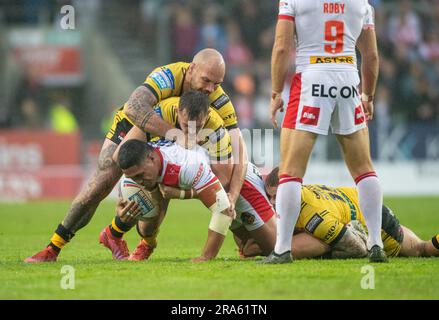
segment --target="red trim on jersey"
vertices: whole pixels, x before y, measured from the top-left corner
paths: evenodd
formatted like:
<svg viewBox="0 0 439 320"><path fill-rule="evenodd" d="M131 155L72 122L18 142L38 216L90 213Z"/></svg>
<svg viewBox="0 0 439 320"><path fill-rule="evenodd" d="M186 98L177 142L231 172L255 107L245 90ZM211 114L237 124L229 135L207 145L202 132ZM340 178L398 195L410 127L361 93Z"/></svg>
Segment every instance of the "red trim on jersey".
<svg viewBox="0 0 439 320"><path fill-rule="evenodd" d="M292 177L286 174L283 174L279 176L279 185L289 182L296 182L303 183L303 179L301 178L296 177Z"/></svg>
<svg viewBox="0 0 439 320"><path fill-rule="evenodd" d="M162 154L159 148L154 148L154 151L158 154L160 161L161 165L159 171L159 178L162 175L163 171L164 159Z"/></svg>
<svg viewBox="0 0 439 320"><path fill-rule="evenodd" d="M283 14L279 14L278 17L279 20L284 20L295 21L295 17Z"/></svg>
<svg viewBox="0 0 439 320"><path fill-rule="evenodd" d="M301 91L302 84L301 73L296 73L292 82L290 90L290 96L286 113L283 123L282 128L295 129L296 125L298 112L300 103Z"/></svg>
<svg viewBox="0 0 439 320"><path fill-rule="evenodd" d="M178 187L179 185L179 175L181 168L181 166L174 164L168 162L165 168L165 172L164 174L162 183L165 185Z"/></svg>
<svg viewBox="0 0 439 320"><path fill-rule="evenodd" d="M211 185L212 185L218 181L219 181L217 177L216 176L211 179L211 180L201 187L195 190L198 191L207 187Z"/></svg>
<svg viewBox="0 0 439 320"><path fill-rule="evenodd" d="M370 172L363 174L359 176L355 179L355 183L357 184L363 180L364 179L370 177L377 177L376 172L372 171L373 172Z"/></svg>
<svg viewBox="0 0 439 320"><path fill-rule="evenodd" d="M373 24L365 24L364 26L363 24L363 29L370 29L374 30L375 29L375 25Z"/></svg>
<svg viewBox="0 0 439 320"><path fill-rule="evenodd" d="M240 193L240 194L253 208L264 222L265 224L269 219L275 215L275 213L271 205L266 197L262 194L259 191L252 183L245 179Z"/></svg>

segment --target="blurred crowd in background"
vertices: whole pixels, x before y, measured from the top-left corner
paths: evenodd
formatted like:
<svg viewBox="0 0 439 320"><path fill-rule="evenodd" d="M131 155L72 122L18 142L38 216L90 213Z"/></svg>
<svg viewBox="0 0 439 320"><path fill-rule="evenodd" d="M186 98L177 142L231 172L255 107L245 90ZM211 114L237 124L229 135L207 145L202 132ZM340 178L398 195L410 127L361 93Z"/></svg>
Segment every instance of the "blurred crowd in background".
<svg viewBox="0 0 439 320"><path fill-rule="evenodd" d="M207 47L217 48L224 55L227 65L227 71L224 87L232 99L242 128L270 128L268 110L271 87L270 80L270 60L278 9L276 1L232 0L212 0L206 1L186 0L129 0L124 2L130 13L132 22L137 26L133 35L151 46L168 39L171 51L170 55L171 61L190 61L197 50ZM439 34L439 0L395 1L370 0L376 11L376 29L380 54L380 77L375 101L377 122L382 131L396 123L412 122L417 123L439 123ZM81 126L81 114L85 114L78 105L82 101L74 98L75 91L68 88L58 89L42 98L39 85L34 82L32 72L27 72L16 94L15 107L1 125L6 126L34 127L51 125L47 119L56 117L57 113L69 113L71 119L63 126L71 130ZM53 12L62 5L71 4L88 10L87 16L89 23L97 19L102 1L76 1L22 0L14 3L21 3L23 7L21 15L2 17L4 24L36 24L41 17L36 14L35 8L54 7ZM156 22L158 10L168 10L170 26L160 38ZM292 64L289 79L295 71ZM151 65L150 70L157 66ZM48 17L53 20L56 16ZM77 22L78 29L81 24Z"/></svg>

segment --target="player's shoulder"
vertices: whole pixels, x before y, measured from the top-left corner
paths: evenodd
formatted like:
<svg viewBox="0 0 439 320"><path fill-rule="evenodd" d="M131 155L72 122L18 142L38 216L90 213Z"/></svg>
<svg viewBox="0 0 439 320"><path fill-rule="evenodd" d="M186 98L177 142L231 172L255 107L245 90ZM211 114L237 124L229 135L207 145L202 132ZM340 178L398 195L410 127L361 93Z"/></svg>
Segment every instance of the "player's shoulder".
<svg viewBox="0 0 439 320"><path fill-rule="evenodd" d="M225 125L223 120L219 114L211 107L209 107L209 110L207 119L206 123L206 127L212 128L212 129L220 127Z"/></svg>
<svg viewBox="0 0 439 320"><path fill-rule="evenodd" d="M170 97L158 102L154 107L154 111L164 120L170 122L168 121L174 122L172 121L176 120L178 106L180 97Z"/></svg>
<svg viewBox="0 0 439 320"><path fill-rule="evenodd" d="M189 67L190 63L179 61L181 62L176 62L162 66L161 69L167 69L171 71L174 75L184 75Z"/></svg>
<svg viewBox="0 0 439 320"><path fill-rule="evenodd" d="M230 99L228 95L227 95L222 87L223 86L218 86L214 92L213 92L209 95L209 99L211 103L211 106L216 109L219 109L230 101Z"/></svg>
<svg viewBox="0 0 439 320"><path fill-rule="evenodd" d="M166 109L174 109L178 108L180 97L178 96L173 96L160 101L160 102L157 103L155 107L157 108Z"/></svg>
<svg viewBox="0 0 439 320"><path fill-rule="evenodd" d="M177 62L157 67L149 74L145 82L150 85L155 84L158 90L175 89L180 87L190 63L182 62Z"/></svg>

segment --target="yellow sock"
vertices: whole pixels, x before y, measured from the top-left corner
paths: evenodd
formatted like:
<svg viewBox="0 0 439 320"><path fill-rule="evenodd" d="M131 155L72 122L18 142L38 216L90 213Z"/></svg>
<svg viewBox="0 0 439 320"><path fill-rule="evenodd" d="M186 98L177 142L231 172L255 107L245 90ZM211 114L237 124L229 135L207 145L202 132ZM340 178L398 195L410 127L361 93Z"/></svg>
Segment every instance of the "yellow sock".
<svg viewBox="0 0 439 320"><path fill-rule="evenodd" d="M73 238L75 234L66 228L61 224L59 224L56 230L51 239L51 241L49 244L58 254L62 248Z"/></svg>
<svg viewBox="0 0 439 320"><path fill-rule="evenodd" d="M432 241L433 246L438 250L439 250L439 234L437 234L437 235L433 237L431 241Z"/></svg>
<svg viewBox="0 0 439 320"><path fill-rule="evenodd" d="M113 218L112 222L109 227L110 227L110 231L113 236L117 238L119 238L123 237L124 233L128 232L132 227L132 226L125 223L121 221L121 219L117 216L114 218Z"/></svg>
<svg viewBox="0 0 439 320"><path fill-rule="evenodd" d="M57 248L61 250L67 243L67 241L65 240L60 236L56 233L54 233L51 239L51 243L57 247Z"/></svg>

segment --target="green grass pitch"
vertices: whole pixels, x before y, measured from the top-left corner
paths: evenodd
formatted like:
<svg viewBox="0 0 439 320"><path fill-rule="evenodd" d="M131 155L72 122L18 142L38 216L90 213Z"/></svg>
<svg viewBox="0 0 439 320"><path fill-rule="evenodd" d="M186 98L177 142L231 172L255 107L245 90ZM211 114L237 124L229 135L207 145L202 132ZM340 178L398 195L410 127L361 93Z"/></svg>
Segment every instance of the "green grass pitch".
<svg viewBox="0 0 439 320"><path fill-rule="evenodd" d="M79 232L69 245L62 252L57 263L33 265L22 263L23 259L44 247L69 206L69 202L40 202L24 204L0 204L0 299L422 299L439 299L439 258L393 258L390 264L375 265L375 289L362 290L360 283L365 274L361 273L362 267L368 264L366 259L348 260L311 260L297 261L290 265L264 266L256 264L254 260L240 261L230 232L217 260L202 264L189 263L190 258L199 255L207 235L209 215L198 201L174 201L161 228L158 247L149 260L144 262L112 261L110 251L98 244L98 236L103 227L109 224L114 214L114 202L106 201L99 208L90 224ZM418 198L389 198L385 201L395 212L403 224L409 227L424 239L429 239L439 231L439 198L422 197ZM61 269L65 264L75 268L75 290L65 290L60 287L62 276ZM131 251L139 241L136 233L133 229L126 237Z"/></svg>

